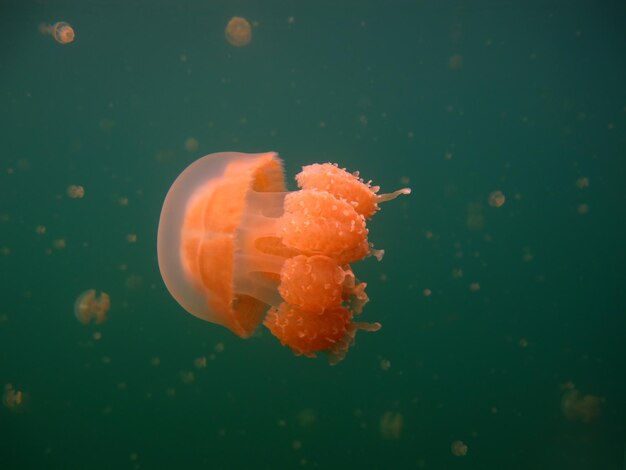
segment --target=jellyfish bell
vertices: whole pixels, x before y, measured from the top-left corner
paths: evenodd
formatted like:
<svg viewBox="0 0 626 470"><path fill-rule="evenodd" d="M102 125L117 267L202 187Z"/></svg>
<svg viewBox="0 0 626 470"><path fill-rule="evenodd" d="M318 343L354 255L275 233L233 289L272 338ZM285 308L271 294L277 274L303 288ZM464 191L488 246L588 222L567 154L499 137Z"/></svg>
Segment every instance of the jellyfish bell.
<svg viewBox="0 0 626 470"><path fill-rule="evenodd" d="M241 249L235 250L236 231L244 215L247 194L251 191L277 193L277 199L281 198L285 188L281 162L276 153L248 154L226 152L208 155L194 162L181 173L170 188L163 205L159 222L157 246L160 272L167 288L177 302L190 313L204 320L222 325L242 337L249 337L259 324L267 304L244 294L241 289L250 283L243 277L248 273L235 273L235 255L243 256ZM278 294L269 294L268 304L278 301Z"/></svg>
<svg viewBox="0 0 626 470"><path fill-rule="evenodd" d="M53 27L53 36L56 41L62 44L67 44L73 42L75 38L75 32L73 28L68 23L64 22L57 22Z"/></svg>
<svg viewBox="0 0 626 470"><path fill-rule="evenodd" d="M236 47L243 47L249 44L252 38L252 31L251 26L248 20L242 17L235 16L230 19L225 30L225 37L230 44Z"/></svg>
<svg viewBox="0 0 626 470"><path fill-rule="evenodd" d="M326 352L332 364L344 358L358 330L377 331L381 324L353 321L368 300L364 284L356 279L349 264L371 255L381 255L368 243L366 221L378 208L377 204L409 192L407 188L388 195L377 195L378 189L332 164L305 166L297 179L301 190L286 192L282 162L275 152L252 154L228 152L208 155L191 164L175 181L165 199L160 217L157 242L159 267L166 286L177 302L196 317L225 326L241 337L247 338L263 323L281 342L300 355L313 356L318 352Z"/></svg>

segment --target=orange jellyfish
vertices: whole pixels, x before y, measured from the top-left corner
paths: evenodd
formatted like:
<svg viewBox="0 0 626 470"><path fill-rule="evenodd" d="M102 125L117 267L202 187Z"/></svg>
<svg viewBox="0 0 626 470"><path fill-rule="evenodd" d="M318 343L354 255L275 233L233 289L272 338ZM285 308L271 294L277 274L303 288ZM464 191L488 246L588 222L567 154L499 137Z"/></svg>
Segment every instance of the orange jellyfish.
<svg viewBox="0 0 626 470"><path fill-rule="evenodd" d="M73 42L75 38L75 32L71 25L66 22L58 22L52 25L49 25L42 23L39 27L40 32L44 34L49 34L53 36L56 41L62 44L67 44Z"/></svg>
<svg viewBox="0 0 626 470"><path fill-rule="evenodd" d="M225 326L241 337L247 338L263 323L281 342L299 355L313 357L320 352L325 352L333 364L343 359L359 330L377 331L381 324L354 321L368 300L365 290L366 284L356 279L350 264L372 255L381 258L384 250L375 250L369 242L366 221L379 210L378 204L411 192L407 187L389 194L378 194L379 188L330 163L305 166L296 178L300 191L286 191L281 158L274 152L254 154L229 152L208 155L192 163L174 182L164 201L158 229L158 261L162 277L171 294L183 308L199 318Z"/></svg>
<svg viewBox="0 0 626 470"><path fill-rule="evenodd" d="M231 18L226 27L225 34L227 40L232 46L241 47L248 45L250 43L252 36L252 32L250 24L244 17L236 17Z"/></svg>
<svg viewBox="0 0 626 470"><path fill-rule="evenodd" d="M75 199L79 199L83 198L85 194L85 190L83 186L79 185L71 185L67 187L66 192L68 196L69 197Z"/></svg>
<svg viewBox="0 0 626 470"><path fill-rule="evenodd" d="M75 302L74 311L76 318L83 324L89 324L93 319L97 325L106 322L106 316L110 308L110 298L108 294L102 291L98 296L95 289L89 289L79 295Z"/></svg>

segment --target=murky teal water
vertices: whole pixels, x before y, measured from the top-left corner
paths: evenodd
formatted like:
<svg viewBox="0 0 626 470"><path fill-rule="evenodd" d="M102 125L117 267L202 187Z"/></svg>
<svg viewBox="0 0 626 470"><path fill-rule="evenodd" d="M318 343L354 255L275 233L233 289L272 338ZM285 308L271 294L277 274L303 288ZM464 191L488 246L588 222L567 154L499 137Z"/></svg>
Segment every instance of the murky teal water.
<svg viewBox="0 0 626 470"><path fill-rule="evenodd" d="M626 40L623 2L548 1L300 2L101 1L3 2L0 14L0 372L4 404L0 409L0 467L9 469L310 468L620 469L624 466L626 371L624 266L626 150ZM248 152L279 151L289 179L305 164L333 160L390 191L409 183L414 194L386 205L370 224L370 241L387 251L382 262L367 259L354 268L372 298L361 318L383 323L381 332L360 335L345 361L331 368L325 360L296 357L265 330L248 341L185 313L164 288L156 261L156 231L161 205L170 184L188 164L205 154L228 150ZM90 287L110 293L112 305L105 325L80 325L72 313L75 297ZM225 24L236 14L254 22L252 42L237 49L224 40ZM38 30L40 22L66 21L76 29L75 42L63 46ZM65 195L68 185L83 185L86 196L74 200ZM507 201L497 209L488 203L491 192L501 191ZM454 456L450 448L457 439L468 446L465 456ZM197 148L185 149L189 137L197 140Z"/></svg>

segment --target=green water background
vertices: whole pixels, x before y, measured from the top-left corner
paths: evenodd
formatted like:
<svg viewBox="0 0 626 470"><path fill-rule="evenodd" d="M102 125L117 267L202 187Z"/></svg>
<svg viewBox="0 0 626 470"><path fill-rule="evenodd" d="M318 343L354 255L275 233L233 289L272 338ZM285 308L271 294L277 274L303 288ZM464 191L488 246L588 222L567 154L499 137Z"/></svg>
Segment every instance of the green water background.
<svg viewBox="0 0 626 470"><path fill-rule="evenodd" d="M27 396L18 410L0 406L0 468L75 469L234 468L620 469L624 463L626 375L624 265L626 152L626 7L619 1L332 1L153 1L12 1L0 5L0 387L9 384ZM354 267L371 296L362 318L384 324L380 333L360 335L345 361L337 365L295 356L265 331L244 342L225 329L185 314L163 287L156 260L156 231L161 204L172 181L187 165L204 154L229 150L251 152L274 150L282 154L289 182L302 165L332 160L391 191L409 183L414 194L386 205L370 224L370 241L387 251L381 264L370 258ZM106 325L84 327L73 317L74 298L89 287L108 292L113 302ZM581 393L603 398L594 422L569 421L561 411L562 385L570 381ZM251 45L234 49L224 38L225 24L235 14L255 22ZM65 46L38 32L38 24L63 20L74 26L77 40ZM381 418L388 411L403 416L397 438L386 439L380 428ZM64 192L71 183L85 186L84 199L69 199ZM487 196L498 189L507 197L502 208L490 207ZM449 448L456 439L468 444L468 455L455 458ZM189 136L198 140L199 148L189 153L184 145ZM193 371L195 381L185 384L180 372ZM208 357L204 370L193 367L198 357ZM454 55L463 58L460 68L449 66ZM65 250L52 247L56 239L65 239ZM579 178L588 178L589 188L577 188Z"/></svg>

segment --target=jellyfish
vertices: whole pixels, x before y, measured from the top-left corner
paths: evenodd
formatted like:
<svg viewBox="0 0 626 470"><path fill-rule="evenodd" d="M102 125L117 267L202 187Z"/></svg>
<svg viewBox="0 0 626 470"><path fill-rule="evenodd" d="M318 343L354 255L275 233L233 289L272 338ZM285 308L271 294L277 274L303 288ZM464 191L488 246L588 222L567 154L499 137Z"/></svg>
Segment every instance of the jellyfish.
<svg viewBox="0 0 626 470"><path fill-rule="evenodd" d="M83 186L79 185L71 185L67 187L66 192L68 196L69 197L75 199L81 199L83 198L85 194L85 190Z"/></svg>
<svg viewBox="0 0 626 470"><path fill-rule="evenodd" d="M97 295L96 289L89 289L80 294L75 301L74 312L77 319L83 324L88 324L93 320L97 324L103 324L106 320L106 316L110 308L110 298L108 294L103 292Z"/></svg>
<svg viewBox="0 0 626 470"><path fill-rule="evenodd" d="M381 416L379 424L379 428L382 439L392 440L396 440L400 438L402 434L403 426L403 415L397 412L388 411Z"/></svg>
<svg viewBox="0 0 626 470"><path fill-rule="evenodd" d="M54 24L50 25L44 23L40 24L39 29L41 33L45 34L49 34L53 36L56 41L62 44L67 44L73 42L75 38L75 32L71 25L66 22L61 21Z"/></svg>
<svg viewBox="0 0 626 470"><path fill-rule="evenodd" d="M468 451L468 446L464 442L459 440L454 440L456 441L453 441L450 447L451 451L452 454L457 457L461 457L466 455Z"/></svg>
<svg viewBox="0 0 626 470"><path fill-rule="evenodd" d="M581 421L584 423L592 423L598 417L605 398L589 394L584 395L577 389L573 383L570 382L561 387L564 389L561 401L561 410L564 416L570 421Z"/></svg>
<svg viewBox="0 0 626 470"><path fill-rule="evenodd" d="M225 37L230 44L237 47L242 47L247 45L250 43L252 36L251 24L245 18L236 16L231 18L227 25L225 32Z"/></svg>
<svg viewBox="0 0 626 470"><path fill-rule="evenodd" d="M194 162L178 176L166 196L159 221L157 246L159 268L166 287L177 302L190 313L204 320L224 326L242 338L248 338L263 324L284 345L298 355L313 357L318 353L326 353L331 364L341 361L354 341L357 331L377 331L381 324L356 321L367 301L366 284L355 277L351 264L371 255L382 259L383 250L377 250L369 243L366 221L379 210L379 204L411 192L408 187L389 194L378 194L378 188L332 163L308 165L295 177L300 190L287 192L281 159L273 152L250 154L228 152L208 155Z"/></svg>
<svg viewBox="0 0 626 470"><path fill-rule="evenodd" d="M15 389L11 383L4 385L4 392L2 395L2 402L5 407L12 412L19 413L25 410L28 398L26 394L21 390Z"/></svg>

